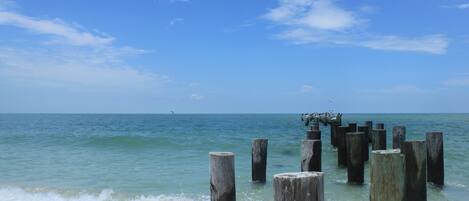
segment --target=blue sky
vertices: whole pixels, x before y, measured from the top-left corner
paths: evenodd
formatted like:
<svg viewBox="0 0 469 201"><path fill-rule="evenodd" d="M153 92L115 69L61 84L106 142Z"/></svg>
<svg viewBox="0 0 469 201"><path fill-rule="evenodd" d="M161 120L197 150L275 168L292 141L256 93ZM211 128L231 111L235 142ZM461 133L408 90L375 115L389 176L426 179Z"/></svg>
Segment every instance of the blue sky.
<svg viewBox="0 0 469 201"><path fill-rule="evenodd" d="M280 113L325 111L332 110L345 112L469 112L469 1L402 1L258 0L232 1L208 0L86 1L81 0L61 1L56 0L28 1L0 0L0 112L105 113L167 113L172 110L179 113Z"/></svg>

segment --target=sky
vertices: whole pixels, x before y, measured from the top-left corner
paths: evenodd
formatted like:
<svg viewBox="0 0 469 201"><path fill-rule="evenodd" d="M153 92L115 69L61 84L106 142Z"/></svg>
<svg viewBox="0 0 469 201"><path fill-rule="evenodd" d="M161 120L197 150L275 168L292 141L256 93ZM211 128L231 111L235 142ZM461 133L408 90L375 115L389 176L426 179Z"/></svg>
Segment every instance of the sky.
<svg viewBox="0 0 469 201"><path fill-rule="evenodd" d="M469 1L425 0L404 1L286 0L143 0L138 1L46 0L0 0L0 113L168 113L172 111L179 113L294 113L331 111L351 113L469 113Z"/></svg>

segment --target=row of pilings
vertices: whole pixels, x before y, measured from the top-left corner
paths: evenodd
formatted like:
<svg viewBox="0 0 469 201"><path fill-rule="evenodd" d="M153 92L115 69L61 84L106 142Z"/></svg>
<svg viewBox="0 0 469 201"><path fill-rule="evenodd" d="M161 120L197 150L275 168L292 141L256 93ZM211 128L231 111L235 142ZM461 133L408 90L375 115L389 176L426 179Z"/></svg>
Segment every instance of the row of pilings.
<svg viewBox="0 0 469 201"><path fill-rule="evenodd" d="M394 126L392 130L392 148L387 149L387 132L383 123L377 123L375 128L371 121L366 121L363 126L352 123L345 125L330 124L330 144L337 149L337 168L347 168L347 184L352 185L364 185L364 176L365 161L370 160L370 192L369 196L371 201L427 201L427 181L438 187L443 187L444 180L443 132L427 132L425 140L406 141L406 126ZM314 124L306 132L305 139L300 141L300 172L293 172L277 174L273 176L274 201L324 201L324 177L328 170L322 170L322 144L321 131L318 124ZM210 188L212 201L232 201L236 200L234 153L230 152L210 152ZM266 178L268 139L253 139L252 144L252 182L264 183ZM371 155L369 150L371 144Z"/></svg>

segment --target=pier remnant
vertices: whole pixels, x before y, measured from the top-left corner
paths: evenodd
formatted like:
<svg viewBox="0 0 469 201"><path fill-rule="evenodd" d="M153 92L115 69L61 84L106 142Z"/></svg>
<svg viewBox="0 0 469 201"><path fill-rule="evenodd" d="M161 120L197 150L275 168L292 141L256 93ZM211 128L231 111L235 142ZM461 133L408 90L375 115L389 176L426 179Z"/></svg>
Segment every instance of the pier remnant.
<svg viewBox="0 0 469 201"><path fill-rule="evenodd" d="M321 171L321 140L302 140L301 145L301 171Z"/></svg>
<svg viewBox="0 0 469 201"><path fill-rule="evenodd" d="M404 201L426 201L427 199L426 177L427 163L426 159L427 159L426 153L427 151L425 141L406 141L401 144L401 152L405 157L405 184Z"/></svg>
<svg viewBox="0 0 469 201"><path fill-rule="evenodd" d="M274 201L324 201L324 173L320 172L295 172L293 173L283 173L274 175L273 183L274 193Z"/></svg>
<svg viewBox="0 0 469 201"><path fill-rule="evenodd" d="M438 186L444 186L444 162L443 139L443 132L426 132L427 158L427 181L432 183Z"/></svg>
<svg viewBox="0 0 469 201"><path fill-rule="evenodd" d="M384 129L376 129L372 131L372 150L386 150L386 130Z"/></svg>
<svg viewBox="0 0 469 201"><path fill-rule="evenodd" d="M384 123L377 123L376 126L377 129L384 129Z"/></svg>
<svg viewBox="0 0 469 201"><path fill-rule="evenodd" d="M393 150L380 150L372 151L371 155L370 178L370 201L402 201L404 196L405 171L405 167L404 154L403 156L397 148Z"/></svg>
<svg viewBox="0 0 469 201"><path fill-rule="evenodd" d="M349 130L348 128L348 132L357 132L357 123L352 122L348 124Z"/></svg>
<svg viewBox="0 0 469 201"><path fill-rule="evenodd" d="M364 161L368 161L369 159L369 143L368 136L369 136L368 132L368 127L366 126L358 126L357 129L358 132L364 132L364 139L362 147L363 151L363 157Z"/></svg>
<svg viewBox="0 0 469 201"><path fill-rule="evenodd" d="M347 161L347 171L348 183L353 184L363 184L364 180L364 165L363 150L364 132L350 132L346 134Z"/></svg>
<svg viewBox="0 0 469 201"><path fill-rule="evenodd" d="M319 130L308 130L306 133L306 139L315 140L321 140L321 131Z"/></svg>
<svg viewBox="0 0 469 201"><path fill-rule="evenodd" d="M401 148L401 144L405 141L406 137L406 127L404 126L394 126L392 132L393 146L392 144L393 149L397 149Z"/></svg>
<svg viewBox="0 0 469 201"><path fill-rule="evenodd" d="M209 152L210 162L210 181L211 197L211 201L236 201L235 179L234 158L234 154L231 152Z"/></svg>
<svg viewBox="0 0 469 201"><path fill-rule="evenodd" d="M338 126L340 125L336 123L331 123L331 128L330 126L331 130L330 132L331 136L330 134L331 140L331 145L335 147L337 147L337 131L336 131Z"/></svg>
<svg viewBox="0 0 469 201"><path fill-rule="evenodd" d="M311 125L311 130L320 130L320 127L319 122L313 122L312 127Z"/></svg>
<svg viewBox="0 0 469 201"><path fill-rule="evenodd" d="M337 146L338 166L341 167L347 167L347 163L346 140L346 134L348 127L349 126L339 126L336 131L337 133Z"/></svg>
<svg viewBox="0 0 469 201"><path fill-rule="evenodd" d="M258 182L262 182L262 183L266 181L266 173L267 161L267 157L268 139L254 139L252 142L252 181Z"/></svg>
<svg viewBox="0 0 469 201"><path fill-rule="evenodd" d="M369 143L373 142L372 141L372 133L371 135L373 128L373 122L371 121L366 121L365 124L368 128L369 133L368 134Z"/></svg>

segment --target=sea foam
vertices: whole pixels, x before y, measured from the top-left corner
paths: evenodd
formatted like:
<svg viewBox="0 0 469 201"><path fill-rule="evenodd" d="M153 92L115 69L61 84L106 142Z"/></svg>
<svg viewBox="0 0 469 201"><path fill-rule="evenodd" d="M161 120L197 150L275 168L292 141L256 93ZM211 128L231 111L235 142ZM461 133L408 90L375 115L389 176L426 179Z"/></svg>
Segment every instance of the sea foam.
<svg viewBox="0 0 469 201"><path fill-rule="evenodd" d="M0 197L2 201L205 201L209 200L209 196L196 196L195 198L184 195L150 195L146 196L142 195L134 197L130 197L124 198L116 196L113 190L104 190L97 194L84 193L80 193L76 195L65 195L57 192L51 191L46 191L42 189L34 190L26 190L22 188L16 187L4 187L0 189Z"/></svg>

